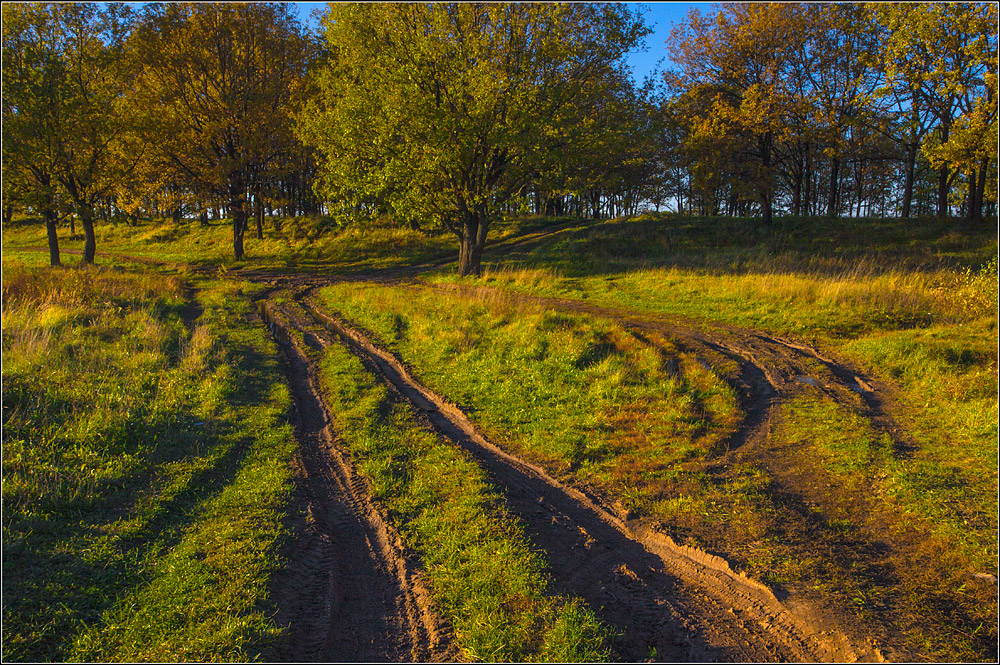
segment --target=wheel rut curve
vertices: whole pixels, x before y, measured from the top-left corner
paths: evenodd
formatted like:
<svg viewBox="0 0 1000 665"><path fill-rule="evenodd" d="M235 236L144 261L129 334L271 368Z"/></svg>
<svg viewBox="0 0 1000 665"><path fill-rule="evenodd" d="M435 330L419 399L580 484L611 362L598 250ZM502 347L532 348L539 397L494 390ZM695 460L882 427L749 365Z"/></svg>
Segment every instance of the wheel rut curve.
<svg viewBox="0 0 1000 665"><path fill-rule="evenodd" d="M372 500L367 481L358 474L330 428L330 416L319 392L315 369L302 345L275 323L272 311L262 306L261 317L268 324L283 355L293 399L295 432L299 445L293 459L296 483L293 504L304 516L292 540L283 548L286 565L271 582L272 600L278 608L276 623L289 627L275 647L272 659L293 662L376 662L451 661L460 657L447 624L436 612L416 562Z"/></svg>
<svg viewBox="0 0 1000 665"><path fill-rule="evenodd" d="M538 467L505 452L481 434L460 409L418 382L397 357L374 344L362 333L330 314L309 297L307 288L295 294L302 311L345 344L445 436L470 453L501 489L508 509L523 521L529 539L544 551L552 573L554 591L582 597L620 636L613 645L616 658L633 661L647 659L693 661L833 661L882 660L880 653L869 645L856 646L836 630L818 630L783 605L767 587L732 570L724 559L677 543L651 525L638 520L624 520L599 498L561 484Z"/></svg>

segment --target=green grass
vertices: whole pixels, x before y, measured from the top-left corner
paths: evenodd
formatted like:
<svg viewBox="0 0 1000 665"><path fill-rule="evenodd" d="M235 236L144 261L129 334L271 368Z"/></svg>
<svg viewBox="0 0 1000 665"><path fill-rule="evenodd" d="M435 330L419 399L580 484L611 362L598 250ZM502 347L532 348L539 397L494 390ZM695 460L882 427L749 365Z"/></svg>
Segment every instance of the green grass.
<svg viewBox="0 0 1000 665"><path fill-rule="evenodd" d="M979 659L995 645L996 602L995 587L969 574L995 570L997 521L996 504L996 439L978 441L980 449L962 447L962 442L942 441L940 446L927 445L900 455L887 435L876 432L866 420L853 411L810 394L785 404L775 434L777 445L784 446L786 463L811 468L818 485L827 484L829 536L860 544L862 551L877 542L892 542L890 550L859 561L859 565L898 571L886 578L884 572L865 579L864 575L840 578L839 586L869 621L879 621L878 611L891 605L901 626L929 657L949 656L962 661ZM949 447L963 448L957 457Z"/></svg>
<svg viewBox="0 0 1000 665"><path fill-rule="evenodd" d="M519 309L501 298L469 298L427 289L358 284L326 287L318 293L326 305L369 331L412 366L425 383L457 404L500 446L545 466L551 474L572 484L583 484L607 496L626 516L656 519L680 541L735 556L734 562L764 580L777 581L807 574L804 568L759 555L762 540L779 547L782 513L769 494L771 479L757 464L736 464L723 477L709 470L741 415L731 389L693 353L680 351L670 339L651 333L638 336L598 317ZM721 357L711 357L713 367L725 365Z"/></svg>
<svg viewBox="0 0 1000 665"><path fill-rule="evenodd" d="M338 228L326 217L266 218L264 240L257 239L255 226L248 230L243 241L249 265L279 269L318 271L342 271L385 268L440 259L457 253L457 243L452 236L436 232L430 233L378 223ZM143 220L134 226L123 223L100 223L96 225L97 261L102 263L102 252L111 252L167 262L209 265L230 265L234 264L231 222L227 220L214 221L207 227L201 227L197 221L187 220L175 225L171 220ZM23 246L47 247L45 225L22 223L3 228L5 253ZM70 237L67 229L60 232L60 250L82 250L84 238L80 234ZM63 254L62 262L67 265L79 260L75 255ZM35 259L40 265L48 263L47 250Z"/></svg>
<svg viewBox="0 0 1000 665"><path fill-rule="evenodd" d="M329 346L322 355L321 383L326 390L336 428L362 473L370 480L375 496L387 510L390 519L400 530L407 544L421 557L438 609L450 619L464 658L487 661L539 661L570 662L607 660L609 631L579 599L568 599L548 592L544 558L530 547L517 520L504 510L499 493L489 484L482 470L463 452L417 422L411 410L390 398L388 391L342 345Z"/></svg>
<svg viewBox="0 0 1000 665"><path fill-rule="evenodd" d="M721 439L734 425L738 410L731 389L690 355L676 350L668 340L659 339L659 347L609 322L583 315L568 315L542 311L521 311L507 303L471 300L426 289L406 289L354 284L325 287L319 294L326 304L368 329L415 366L424 381L460 405L504 445L548 466L557 476L569 473L596 485L632 488L640 476L657 478L666 483L687 463L698 464L717 452Z"/></svg>
<svg viewBox="0 0 1000 665"><path fill-rule="evenodd" d="M569 232L523 256L493 265L478 282L439 273L435 280L481 283L515 291L583 300L600 305L712 323L734 324L804 339L835 352L898 387L902 409L893 415L916 439L921 451L943 465L976 470L976 496L995 494L997 478L997 236L940 221L788 220L772 234L757 233L746 221L652 217L617 221ZM966 505L965 494L945 498ZM988 554L996 557L995 533Z"/></svg>
<svg viewBox="0 0 1000 665"><path fill-rule="evenodd" d="M5 261L3 335L4 660L248 660L278 633L267 602L266 580L277 565L277 544L282 536L281 516L290 486L289 460L294 443L285 416L290 402L273 349L262 328L246 325L251 306L237 284L204 282L191 298L181 280L161 273L103 269L29 269Z"/></svg>

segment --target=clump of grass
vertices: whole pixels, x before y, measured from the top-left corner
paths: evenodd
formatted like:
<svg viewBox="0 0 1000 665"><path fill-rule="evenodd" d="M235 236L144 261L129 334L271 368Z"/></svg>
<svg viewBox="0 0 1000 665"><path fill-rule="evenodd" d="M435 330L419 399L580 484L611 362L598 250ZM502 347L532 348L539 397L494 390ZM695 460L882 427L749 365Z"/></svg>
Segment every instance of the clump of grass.
<svg viewBox="0 0 1000 665"><path fill-rule="evenodd" d="M530 547L518 522L503 509L499 494L488 483L482 470L465 454L416 422L412 412L390 399L386 388L365 371L359 360L339 345L327 348L322 359L322 383L329 395L336 426L362 472L370 479L377 498L385 505L407 542L422 558L436 601L454 626L459 646L469 660L581 662L607 660L609 631L581 601L548 593L543 558Z"/></svg>
<svg viewBox="0 0 1000 665"><path fill-rule="evenodd" d="M281 537L280 514L290 481L287 465L293 442L285 416L289 401L273 351L263 332L245 323L250 307L234 287L207 283L198 291L202 313L196 323L183 317L191 312L182 283L169 275L110 270L10 270L4 265L3 563L4 567L3 652L4 660L201 660L253 658L261 643L277 632L266 607L264 584L277 564L276 543Z"/></svg>

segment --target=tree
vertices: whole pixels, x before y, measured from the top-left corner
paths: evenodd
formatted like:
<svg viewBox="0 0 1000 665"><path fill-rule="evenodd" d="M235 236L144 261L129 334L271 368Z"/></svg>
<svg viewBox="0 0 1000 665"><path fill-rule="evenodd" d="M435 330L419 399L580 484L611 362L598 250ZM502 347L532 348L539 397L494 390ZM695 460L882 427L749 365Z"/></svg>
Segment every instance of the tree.
<svg viewBox="0 0 1000 665"><path fill-rule="evenodd" d="M803 59L801 70L809 82L808 95L814 121L819 129L831 163L830 187L827 198L827 215L834 216L838 213L840 170L844 158L849 132L873 124L871 116L874 112L873 97L881 82L878 69L871 66L877 57L877 34L872 29L866 6L855 4L804 5L801 21L804 48L796 50Z"/></svg>
<svg viewBox="0 0 1000 665"><path fill-rule="evenodd" d="M175 181L184 181L201 200L226 201L232 218L234 259L244 259L244 236L247 226L250 187L262 178L261 173L296 150L296 141L291 132L291 116L304 88L306 70L312 56L312 44L287 5L267 3L209 4L184 3L149 6L131 44L140 66L132 104L146 110L140 129L150 149L149 159L156 169L176 175Z"/></svg>
<svg viewBox="0 0 1000 665"><path fill-rule="evenodd" d="M889 33L884 43L884 59L887 73L895 83L912 90L913 104L931 111L937 122L935 131L926 133L922 149L933 166L939 169L938 194L938 215L947 216L950 187L955 173L964 171L971 179L969 212L973 220L981 217L983 195L990 165L996 159L996 141L997 10L995 5L987 3L957 3L907 4L877 5L873 8L880 23Z"/></svg>
<svg viewBox="0 0 1000 665"><path fill-rule="evenodd" d="M128 106L124 99L125 88L131 83L131 63L124 55L124 44L131 28L132 15L126 5L107 4L100 8L92 3L55 5L63 36L62 55L65 62L66 81L61 102L65 108L65 121L59 142L58 178L71 199L84 231L85 238L82 263L94 263L96 248L94 225L95 206L113 191L117 183L126 178L136 162L136 149L128 120Z"/></svg>
<svg viewBox="0 0 1000 665"><path fill-rule="evenodd" d="M745 4L725 3L712 20L702 16L698 10L692 10L684 23L672 32L669 43L671 55L679 70L671 82L674 89L699 90L699 95L711 91L713 99L707 114L691 119L692 135L705 140L737 136L743 139L747 157L754 171L751 175L765 226L770 226L772 219L778 156L777 145L793 130L788 121L795 98L793 90L789 87L795 55L801 47L801 27L795 6L779 4Z"/></svg>
<svg viewBox="0 0 1000 665"><path fill-rule="evenodd" d="M449 228L460 240L459 274L477 274L490 224L513 198L523 195L531 181L555 168L560 149L572 143L575 132L585 131L587 114L602 93L601 84L646 33L642 21L621 5L563 4L332 4L324 21L329 55L316 80L320 93L299 116L298 131L304 141L317 147L322 155L316 192L342 203L343 212L350 215L389 212L401 220L432 220Z"/></svg>
<svg viewBox="0 0 1000 665"><path fill-rule="evenodd" d="M60 51L60 28L51 6L26 4L22 5L4 4L3 9L3 182L5 199L16 198L24 205L40 212L46 226L51 266L61 264L56 226L60 207L57 176L60 152L59 143L65 135L63 100L66 94L66 67Z"/></svg>

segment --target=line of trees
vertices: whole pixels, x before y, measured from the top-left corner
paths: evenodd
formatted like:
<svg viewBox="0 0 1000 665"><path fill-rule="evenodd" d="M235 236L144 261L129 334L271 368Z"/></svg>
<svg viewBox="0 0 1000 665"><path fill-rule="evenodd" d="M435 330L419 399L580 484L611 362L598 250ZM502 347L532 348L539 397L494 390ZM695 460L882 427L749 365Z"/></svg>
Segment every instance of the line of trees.
<svg viewBox="0 0 1000 665"><path fill-rule="evenodd" d="M330 4L319 35L309 33L286 3L151 4L136 12L127 5L40 3L3 6L3 210L5 223L17 209L39 217L47 224L51 263L59 264L57 226L65 220L83 227L85 264L95 260L95 220L150 215L231 220L234 257L243 259L245 234L253 222L263 238L265 214L323 213L342 218L385 217L417 227L443 226L458 238L461 274L476 273L490 225L502 216L524 213L604 217L664 208L687 214L755 216L768 226L777 215L952 216L980 223L997 215L997 7L990 3L912 4L721 4L706 15L693 10L666 42L671 65L661 80L635 84L624 59L650 33L639 14L623 4Z"/></svg>

